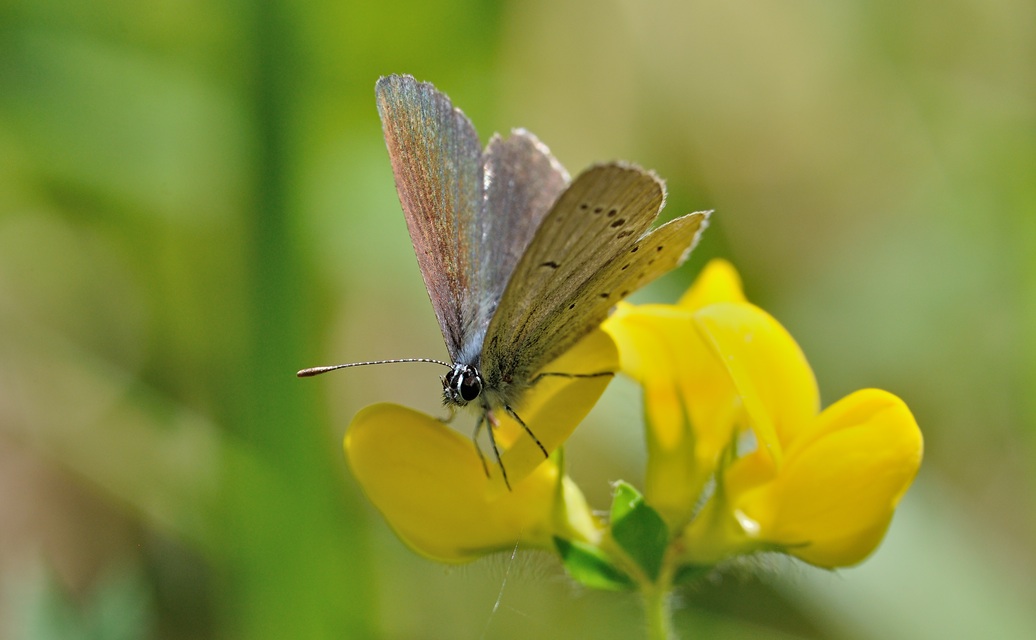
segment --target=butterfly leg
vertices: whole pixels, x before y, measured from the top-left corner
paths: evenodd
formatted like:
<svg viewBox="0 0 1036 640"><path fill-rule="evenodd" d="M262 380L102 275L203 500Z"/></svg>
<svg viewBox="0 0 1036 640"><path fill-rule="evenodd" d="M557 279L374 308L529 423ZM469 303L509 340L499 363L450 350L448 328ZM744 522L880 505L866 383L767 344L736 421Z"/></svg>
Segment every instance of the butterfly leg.
<svg viewBox="0 0 1036 640"><path fill-rule="evenodd" d="M484 420L489 422L488 434L492 450L494 454L497 464L501 471L503 480L509 492L511 488L508 478L506 469L502 462L496 441L494 431L498 424L491 411L487 409L483 414L480 423ZM488 467L486 471L488 477ZM484 458L482 463L485 465Z"/></svg>
<svg viewBox="0 0 1036 640"><path fill-rule="evenodd" d="M489 478L489 472L488 465L483 452L479 444L478 438L483 426L487 420L486 414L482 413L478 419L472 437L473 444L484 470L485 475ZM492 440L492 429L490 429L490 437Z"/></svg>
<svg viewBox="0 0 1036 640"><path fill-rule="evenodd" d="M539 374L531 381L531 385L537 384L542 378L550 376L556 377L575 378L591 378L609 376L614 376L615 372L607 371L606 372L602 372L586 374L578 374L555 372L544 372Z"/></svg>
<svg viewBox="0 0 1036 640"><path fill-rule="evenodd" d="M525 423L509 405L505 405L505 409L512 418L516 421L535 442L542 452L545 458L549 457L549 455L545 448L537 437Z"/></svg>
<svg viewBox="0 0 1036 640"><path fill-rule="evenodd" d="M440 418L440 422L442 422L445 424L451 424L457 414L456 406L450 405L446 405L449 411L449 415L445 418ZM481 426L480 424L476 426L476 436Z"/></svg>

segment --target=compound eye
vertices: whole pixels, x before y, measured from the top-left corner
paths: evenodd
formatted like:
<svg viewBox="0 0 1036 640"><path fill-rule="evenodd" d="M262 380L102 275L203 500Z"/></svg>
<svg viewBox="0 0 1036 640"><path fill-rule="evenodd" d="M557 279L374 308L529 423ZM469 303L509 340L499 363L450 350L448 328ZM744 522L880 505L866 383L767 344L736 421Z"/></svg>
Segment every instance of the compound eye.
<svg viewBox="0 0 1036 640"><path fill-rule="evenodd" d="M469 370L464 372L463 378L459 389L462 399L467 402L473 401L480 395L482 388L482 382L480 376L474 371Z"/></svg>

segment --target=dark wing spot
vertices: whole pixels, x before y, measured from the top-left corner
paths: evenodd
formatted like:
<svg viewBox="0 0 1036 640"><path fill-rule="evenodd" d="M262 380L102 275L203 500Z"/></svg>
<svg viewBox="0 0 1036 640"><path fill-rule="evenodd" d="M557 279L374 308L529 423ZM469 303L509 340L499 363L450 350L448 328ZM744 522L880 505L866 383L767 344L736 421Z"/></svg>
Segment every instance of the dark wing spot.
<svg viewBox="0 0 1036 640"><path fill-rule="evenodd" d="M548 267L553 269L557 269L560 265L556 262L552 261L548 261L548 262L541 263L540 267Z"/></svg>
<svg viewBox="0 0 1036 640"><path fill-rule="evenodd" d="M618 213L617 209L612 208L614 209L609 210L607 214L608 217L613 217Z"/></svg>
<svg viewBox="0 0 1036 640"><path fill-rule="evenodd" d="M606 292L599 294L599 297L603 299L606 299L610 297L610 293L609 292Z"/></svg>
<svg viewBox="0 0 1036 640"><path fill-rule="evenodd" d="M600 214L603 210L603 208L601 207L596 207L593 212L596 214Z"/></svg>
<svg viewBox="0 0 1036 640"><path fill-rule="evenodd" d="M626 264L622 266L621 270L624 271L629 268L630 264L631 263L626 263Z"/></svg>
<svg viewBox="0 0 1036 640"><path fill-rule="evenodd" d="M618 233L616 237L620 239L623 238L627 237L633 234L635 232L631 229L627 229Z"/></svg>
<svg viewBox="0 0 1036 640"><path fill-rule="evenodd" d="M623 218L619 218L612 222L610 226L613 228L617 228L621 226L625 223L625 219Z"/></svg>
<svg viewBox="0 0 1036 640"><path fill-rule="evenodd" d="M635 246L631 249L630 253L635 253L639 250L639 246Z"/></svg>
<svg viewBox="0 0 1036 640"><path fill-rule="evenodd" d="M659 245L656 250L656 251L661 252L663 250L663 246L661 245Z"/></svg>
<svg viewBox="0 0 1036 640"><path fill-rule="evenodd" d="M575 303L573 303L568 306L569 310L571 310L575 308Z"/></svg>
<svg viewBox="0 0 1036 640"><path fill-rule="evenodd" d="M584 210L584 211L589 209L589 205L587 203L583 203L579 205L580 210Z"/></svg>
<svg viewBox="0 0 1036 640"><path fill-rule="evenodd" d="M620 298L625 298L629 293L629 291L627 290L625 290L620 293Z"/></svg>

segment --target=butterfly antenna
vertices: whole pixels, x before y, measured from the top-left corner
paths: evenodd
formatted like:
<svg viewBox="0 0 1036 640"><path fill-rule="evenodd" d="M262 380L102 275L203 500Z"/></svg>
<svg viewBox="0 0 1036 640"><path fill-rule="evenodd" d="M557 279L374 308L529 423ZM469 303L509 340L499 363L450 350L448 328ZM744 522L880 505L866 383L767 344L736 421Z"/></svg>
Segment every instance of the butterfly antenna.
<svg viewBox="0 0 1036 640"><path fill-rule="evenodd" d="M396 359L371 361L314 367L303 369L297 372L297 377L310 377L340 369L359 366L402 363L410 363L419 362L439 364L448 368L452 368L451 364L441 360L425 358L408 358L406 359Z"/></svg>

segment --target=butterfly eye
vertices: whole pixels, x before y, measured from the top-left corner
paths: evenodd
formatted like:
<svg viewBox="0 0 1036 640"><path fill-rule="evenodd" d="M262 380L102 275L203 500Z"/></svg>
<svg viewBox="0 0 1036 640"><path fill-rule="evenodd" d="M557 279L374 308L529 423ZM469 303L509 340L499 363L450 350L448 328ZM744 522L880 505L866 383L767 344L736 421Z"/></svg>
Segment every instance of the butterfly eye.
<svg viewBox="0 0 1036 640"><path fill-rule="evenodd" d="M459 388L460 394L464 401L470 402L477 398L480 394L483 386L481 376L473 369L470 368L465 371Z"/></svg>

